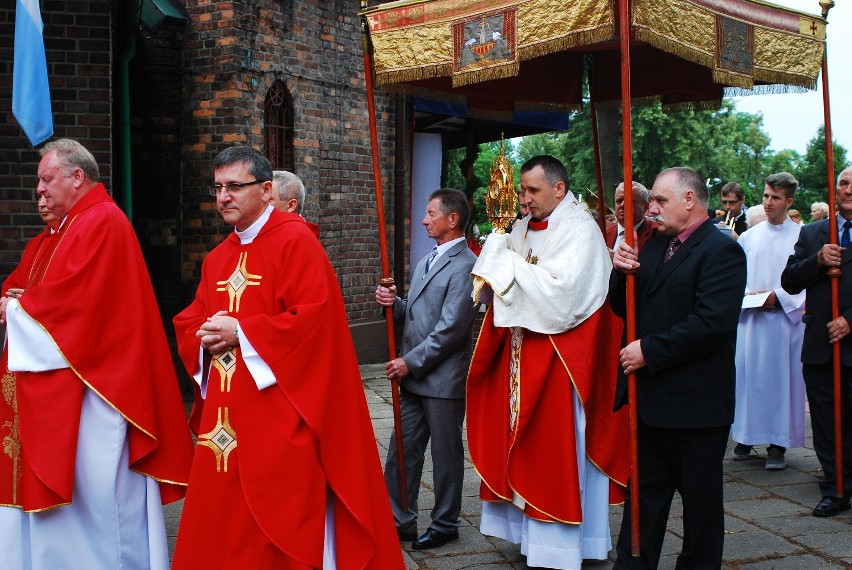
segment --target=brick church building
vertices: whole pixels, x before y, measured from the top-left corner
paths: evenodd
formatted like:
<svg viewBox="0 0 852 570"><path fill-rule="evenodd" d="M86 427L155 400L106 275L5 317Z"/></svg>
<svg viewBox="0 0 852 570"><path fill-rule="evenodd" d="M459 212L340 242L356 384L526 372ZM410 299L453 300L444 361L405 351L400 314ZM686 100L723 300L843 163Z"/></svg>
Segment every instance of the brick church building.
<svg viewBox="0 0 852 570"><path fill-rule="evenodd" d="M190 301L196 287L203 258L232 228L224 225L208 192L214 155L228 146L245 143L265 152L275 168L291 170L303 179L309 192L303 215L320 226L321 240L338 275L359 357L364 363L387 358L382 317L372 297L381 272L379 252L358 0L225 0L41 0L55 136L76 138L92 151L101 166L102 180L132 221L144 252L165 322ZM25 243L40 230L35 191L38 156L13 117L11 106L15 4L8 1L0 11L0 110L6 118L0 125L0 272L4 279L17 263ZM377 98L378 130L392 268L398 281L404 283L408 228L407 149L411 119L404 99L380 93Z"/></svg>

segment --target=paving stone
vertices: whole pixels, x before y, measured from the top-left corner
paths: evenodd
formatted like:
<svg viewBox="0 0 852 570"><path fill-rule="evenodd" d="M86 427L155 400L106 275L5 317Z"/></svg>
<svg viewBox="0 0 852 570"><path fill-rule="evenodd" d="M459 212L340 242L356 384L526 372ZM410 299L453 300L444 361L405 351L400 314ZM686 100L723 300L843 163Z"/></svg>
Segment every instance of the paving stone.
<svg viewBox="0 0 852 570"><path fill-rule="evenodd" d="M739 566L740 570L800 570L823 569L827 570L836 569L848 569L848 565L823 559L812 555L807 554L798 556L786 556L778 558L774 558L752 563L745 563Z"/></svg>
<svg viewBox="0 0 852 570"><path fill-rule="evenodd" d="M810 512L820 499L817 483L822 473L813 452L809 420L805 447L787 450L788 469L778 472L765 471L765 446L756 446L754 458L739 463L729 459L734 443L729 441L724 467L725 540L723 570L769 570L852 569L852 511L827 519L814 518ZM462 504L460 539L439 549L421 552L412 550L409 543L404 543L403 556L408 570L463 570L528 570L519 546L497 538L483 536L478 531L480 519L479 480L466 449L465 475ZM383 364L361 366L366 397L376 436L377 446L383 463L393 425L390 385L385 376ZM659 570L674 569L682 546L683 523L681 498L675 493L661 555ZM419 500L421 534L428 528L430 511L433 505L431 451L427 448ZM173 551L182 505L180 501L164 507L170 552ZM623 510L622 505L610 508L609 520L613 545L617 541ZM616 556L613 548L607 561L586 561L583 570L610 568Z"/></svg>

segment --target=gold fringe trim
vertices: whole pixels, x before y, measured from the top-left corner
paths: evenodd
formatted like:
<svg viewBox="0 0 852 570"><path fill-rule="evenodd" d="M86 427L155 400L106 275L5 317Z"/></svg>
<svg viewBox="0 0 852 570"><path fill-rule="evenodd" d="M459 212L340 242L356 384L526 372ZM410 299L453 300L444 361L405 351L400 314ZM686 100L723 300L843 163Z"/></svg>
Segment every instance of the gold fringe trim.
<svg viewBox="0 0 852 570"><path fill-rule="evenodd" d="M634 31L637 39L644 41L661 50L700 65L711 69L715 67L715 54L708 54L659 34L650 28L635 26Z"/></svg>
<svg viewBox="0 0 852 570"><path fill-rule="evenodd" d="M453 70L453 63L441 63L439 64L427 65L399 70L375 72L375 82L376 86L429 79L451 75Z"/></svg>
<svg viewBox="0 0 852 570"><path fill-rule="evenodd" d="M564 51L581 46L589 45L615 39L615 28L614 24L607 24L598 28L580 31L564 36L558 38L550 39L518 47L518 56L521 61L532 59L557 52Z"/></svg>
<svg viewBox="0 0 852 570"><path fill-rule="evenodd" d="M801 93L808 92L807 88L796 85L783 84L770 84L768 85L756 85L749 89L745 89L733 87L726 87L724 90L724 97L735 97L756 95L765 94L778 94Z"/></svg>
<svg viewBox="0 0 852 570"><path fill-rule="evenodd" d="M812 91L817 89L817 78L804 75L776 70L756 67L754 73L755 80L770 84L783 84L789 86L795 86Z"/></svg>
<svg viewBox="0 0 852 570"><path fill-rule="evenodd" d="M716 68L711 70L714 83L728 85L733 87L750 88L754 85L754 78L751 76L731 71L726 69Z"/></svg>
<svg viewBox="0 0 852 570"><path fill-rule="evenodd" d="M521 65L517 61L512 63L500 64L476 70L457 73L452 75L452 85L454 88L478 83L517 76Z"/></svg>

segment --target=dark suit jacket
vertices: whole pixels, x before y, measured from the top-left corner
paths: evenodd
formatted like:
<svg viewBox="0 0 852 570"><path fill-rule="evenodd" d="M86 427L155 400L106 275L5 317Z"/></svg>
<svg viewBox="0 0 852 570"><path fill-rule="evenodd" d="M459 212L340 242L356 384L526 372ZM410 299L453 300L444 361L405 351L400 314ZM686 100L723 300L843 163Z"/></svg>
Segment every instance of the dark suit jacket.
<svg viewBox="0 0 852 570"><path fill-rule="evenodd" d="M472 328L477 309L471 298L473 284L471 273L476 257L462 240L437 259L424 279L426 257L420 261L413 272L408 294L405 299L397 298L394 304L394 317L396 322L404 325L401 353L411 373L402 382L403 387L414 394L439 398L465 398L466 380L472 349Z"/></svg>
<svg viewBox="0 0 852 570"><path fill-rule="evenodd" d="M832 348L828 338L827 324L831 319L831 287L826 268L817 264L817 254L820 248L828 242L829 220L821 220L802 227L793 255L789 257L787 265L781 276L781 285L787 292L794 294L806 289L806 311L802 321L806 324L802 349L802 363L823 365L829 363L832 357ZM852 325L852 248L847 248L842 255L841 269L843 273L838 282L840 314ZM846 366L852 366L852 336L848 336L840 341L842 363Z"/></svg>
<svg viewBox="0 0 852 570"><path fill-rule="evenodd" d="M637 230L637 250L641 250L649 239L657 235L658 229L658 223L646 218ZM618 224L607 227L606 230L605 240L608 248L612 249L617 236Z"/></svg>
<svg viewBox="0 0 852 570"><path fill-rule="evenodd" d="M661 263L670 238L662 233L648 241L639 255L640 266L635 277L636 305L636 329L646 363L636 374L638 412L643 422L652 427L687 429L724 426L732 423L734 412L735 374L734 361L737 325L746 281L746 258L741 246L716 229L712 220L706 220L680 247L666 264ZM615 312L622 316L626 314L625 275L613 269L610 284L610 301ZM626 376L620 371L616 399L616 410L627 402Z"/></svg>

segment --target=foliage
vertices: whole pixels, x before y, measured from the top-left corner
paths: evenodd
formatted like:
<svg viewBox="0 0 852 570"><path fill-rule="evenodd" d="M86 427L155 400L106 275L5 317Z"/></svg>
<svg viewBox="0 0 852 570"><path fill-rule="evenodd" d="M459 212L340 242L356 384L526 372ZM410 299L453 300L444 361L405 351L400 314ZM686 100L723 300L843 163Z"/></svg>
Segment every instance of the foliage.
<svg viewBox="0 0 852 570"><path fill-rule="evenodd" d="M763 115L737 111L733 101L725 100L719 110L689 110L667 111L658 104L634 106L632 120L633 177L650 188L657 173L671 166L689 166L706 178L710 191L712 208L719 208L718 190L729 181L740 182L746 194L746 205L761 204L765 177L775 172L788 171L799 179L801 186L793 206L807 217L812 202L826 200L825 149L824 127L820 127L809 143L804 157L794 150L771 151L770 138L763 128ZM515 166L516 184L519 180L518 166L537 154L549 154L561 160L568 170L572 191L581 195L596 188L590 111L587 105L571 115L570 127L567 131L526 136L515 143L506 140L506 152ZM484 214L484 196L492 162L499 151L499 141L480 145L473 169L475 180L467 188L474 201L474 219L484 234L491 229ZM609 174L610 179L621 180L620 165L622 148L620 140L601 140L601 147L618 160ZM847 149L834 142L835 170L837 175L847 163ZM459 170L458 178L446 177L446 185L452 185L452 180L464 187L464 178ZM458 163L466 154L462 148L451 160ZM602 166L607 180L606 161Z"/></svg>

